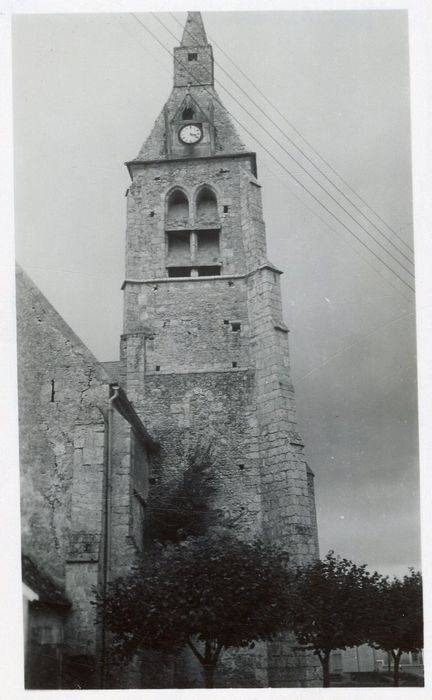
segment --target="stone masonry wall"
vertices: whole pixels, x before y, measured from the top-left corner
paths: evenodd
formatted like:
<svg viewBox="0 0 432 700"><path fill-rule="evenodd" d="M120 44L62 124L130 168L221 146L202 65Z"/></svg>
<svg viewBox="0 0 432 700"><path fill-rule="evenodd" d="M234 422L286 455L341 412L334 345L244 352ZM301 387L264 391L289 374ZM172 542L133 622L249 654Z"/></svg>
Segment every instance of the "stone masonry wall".
<svg viewBox="0 0 432 700"><path fill-rule="evenodd" d="M249 309L251 321L252 343L256 369L256 397L260 438L261 486L264 534L269 541L277 542L287 550L292 564L302 564L310 561L318 555L315 510L314 504L311 500L311 477L304 459L302 442L297 432L294 399L294 390L290 380L287 330L283 323L278 273L265 267L249 277ZM268 644L268 680L271 687L300 687L317 684L319 677L318 666L314 657L296 650L296 642L291 635L282 635L280 640Z"/></svg>
<svg viewBox="0 0 432 700"><path fill-rule="evenodd" d="M204 113L211 116L215 131L215 145L216 153L239 153L245 150L228 113L223 107L219 96L214 88L210 86L195 86L192 91L193 98L199 105ZM171 121L175 118L178 107L183 101L187 93L187 87L175 87L172 92L163 110L156 121L148 138L140 150L136 160L147 160L168 158L167 129L171 126Z"/></svg>
<svg viewBox="0 0 432 700"><path fill-rule="evenodd" d="M72 663L65 677L72 687L78 687L70 668L76 663L75 671L86 669L87 683L98 682L98 678L91 679L97 667L96 659L100 650L100 628L95 626L94 588L101 583L104 563L104 535L109 379L102 367L22 271L17 272L18 376L23 550L64 589L73 606L66 618L65 651ZM133 440L129 423L114 409L113 414L111 508L111 579L126 573L143 547L144 505L148 484L149 459L145 449L138 440Z"/></svg>
<svg viewBox="0 0 432 700"><path fill-rule="evenodd" d="M69 546L65 564L65 588L73 606L67 621L66 635L69 654L91 656L97 654L98 644L98 636L95 626L96 612L90 601L93 597L93 588L101 584L101 570L103 539L103 499L105 459L105 425L102 414L96 409L88 409L89 414L93 413L93 422L86 422L83 415L74 429L72 435L74 448L72 477L70 482L71 496L71 515L69 535Z"/></svg>
<svg viewBox="0 0 432 700"><path fill-rule="evenodd" d="M185 87L191 83L209 86L213 84L213 61L212 48L209 46L196 46L192 48L189 46L185 47L178 47L174 49L174 83L176 87ZM198 60L192 62L188 61L188 53L196 52Z"/></svg>
<svg viewBox="0 0 432 700"><path fill-rule="evenodd" d="M251 245L247 240L248 225L245 211L240 209L241 191L244 187L245 173L253 180L250 159L246 156L238 159L205 159L185 163L181 161L135 166L136 172L128 193L127 214L128 218L126 260L126 279L141 280L167 277L167 257L166 232L168 225L166 208L169 193L179 185L189 199L189 217L175 227L186 231L194 228L206 228L206 222L200 222L195 215L195 198L201 186L209 184L216 194L218 206L217 222L221 228L220 240L221 274L242 274L248 268ZM262 229L260 247L265 247L264 231ZM170 222L169 229L174 228Z"/></svg>
<svg viewBox="0 0 432 700"><path fill-rule="evenodd" d="M259 491L260 485L256 423L256 410L251 400L253 389L253 377L248 370L229 370L225 372L199 372L187 374L169 373L146 376L146 390L135 406L152 433L161 442L160 470L152 472L159 486L176 483L188 467L188 456L199 446L213 446L218 491L215 506L231 517L238 518L238 527L245 532L254 533L259 531L261 520Z"/></svg>
<svg viewBox="0 0 432 700"><path fill-rule="evenodd" d="M262 487L265 530L270 541L279 541L289 552L292 559L297 563L304 563L316 554L314 523L311 518L307 467L302 453L303 446L297 431L293 387L290 380L287 330L282 321L278 273L266 267L249 277L249 312L251 320L252 344L256 370L256 402L258 409L262 466Z"/></svg>
<svg viewBox="0 0 432 700"><path fill-rule="evenodd" d="M290 380L288 330L283 323L278 271L266 262L264 227L259 186L251 174L242 168L235 168L229 222L221 218L221 242L222 274L228 266L234 276L178 280L165 278L164 222L157 221L141 229L137 225L136 201L133 207L133 223L128 228L128 260L138 274L136 281L125 283L125 321L121 347L122 373L129 395L141 417L162 444L161 468L155 476L160 487L178 480L186 467L188 452L203 440L214 445L219 478L217 503L224 512L239 519L239 530L246 536L257 531L288 549L292 563L304 563L317 555L316 524L302 442L297 432L293 387ZM306 656L293 653L293 639L285 638L267 646L266 653L236 654L225 657L224 676L233 687L270 684L275 687L303 686L316 677L316 665ZM190 171L182 187L190 195L192 227L194 193ZM145 277L158 271L150 262L159 255L159 278L146 281ZM178 185L183 165L170 182ZM163 181L161 201L165 202L167 182ZM153 242L150 238L152 225L159 234ZM219 206L225 200L217 189ZM165 178L166 167L157 171ZM227 250L237 252L231 259ZM215 186L210 177L205 182Z"/></svg>
<svg viewBox="0 0 432 700"><path fill-rule="evenodd" d="M179 282L167 279L158 283L130 284L126 290L127 325L130 333L146 329L145 340L145 373L182 371L225 370L231 368L234 361L238 367L250 367L249 348L249 323L246 299L246 286L244 280L209 279L201 277ZM132 389L128 383L128 393Z"/></svg>
<svg viewBox="0 0 432 700"><path fill-rule="evenodd" d="M28 624L28 640L25 661L25 688L30 689L36 689L40 688L54 690L61 688L61 677L62 655L64 636L64 621L61 609L50 608L45 606L30 605Z"/></svg>
<svg viewBox="0 0 432 700"><path fill-rule="evenodd" d="M229 369L225 371L206 371L186 373L166 372L147 374L144 378L145 388L135 400L135 407L153 435L161 442L160 466L154 465L151 476L155 479L154 491L164 493L178 483L189 466L188 457L199 446L212 446L216 479L216 496L212 505L226 518L230 519L239 535L249 538L262 532L261 485L257 413L254 401L254 375L250 370ZM267 685L266 645L257 646L256 650L225 653L221 663L218 683L220 687L254 687ZM183 657L183 663L177 662L172 687L184 687L185 682L194 685L200 676L200 670L194 658L190 654ZM168 680L157 672L153 687L167 687ZM152 490L150 492L149 506L152 502Z"/></svg>
<svg viewBox="0 0 432 700"><path fill-rule="evenodd" d="M152 461L147 452L134 436L133 430L122 417L114 412L113 440L112 519L111 566L110 579L125 575L136 561L144 547L144 516L145 506L148 496L148 476L151 469Z"/></svg>
<svg viewBox="0 0 432 700"><path fill-rule="evenodd" d="M246 259L246 268L247 272L253 271L267 262L267 255L265 231L265 226L262 213L261 198L261 188L256 178L252 176L250 172L242 168L240 169L240 211L242 235Z"/></svg>
<svg viewBox="0 0 432 700"><path fill-rule="evenodd" d="M282 321L278 274L271 268L264 268L242 278L181 281L171 280L127 285L127 320L131 328L147 330L123 335L122 356L128 393L142 419L162 445L161 468L153 474L159 487L163 488L177 481L187 466L187 455L199 444L213 444L218 475L217 507L238 521L238 529L245 536L260 532L287 548L293 562L307 561L316 554L315 522L311 520L311 493L300 439L297 433L293 391L289 376L287 330ZM269 646L269 651L226 655L222 682L234 687L272 684L278 686L303 685L315 672L315 666L305 657L293 654L286 663L286 650L293 642L284 640ZM232 336L238 337L238 347L243 349L238 368L232 368ZM239 331L231 331L231 322L234 318L242 323Z"/></svg>
<svg viewBox="0 0 432 700"><path fill-rule="evenodd" d="M66 570L65 565L69 552L72 521L77 521L81 495L77 493L78 483L74 482L75 426L77 421L100 428L102 416L95 413L88 402L90 393L93 399L108 396L108 381L103 369L23 272L17 274L18 375L22 518L23 548L31 554L41 568L61 585L65 585ZM89 497L95 485L100 481L99 458L94 467L85 454L86 467L82 470L80 489ZM98 484L92 505L94 518L101 506L98 496ZM100 527L93 520L96 531ZM84 521L76 529L84 528ZM83 446L83 454L89 449Z"/></svg>

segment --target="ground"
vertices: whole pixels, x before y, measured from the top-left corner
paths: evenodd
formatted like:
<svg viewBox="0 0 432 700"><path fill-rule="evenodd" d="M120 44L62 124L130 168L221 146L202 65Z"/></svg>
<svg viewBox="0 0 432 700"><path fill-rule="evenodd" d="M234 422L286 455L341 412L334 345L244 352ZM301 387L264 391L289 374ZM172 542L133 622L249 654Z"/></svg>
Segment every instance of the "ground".
<svg viewBox="0 0 432 700"><path fill-rule="evenodd" d="M391 687L393 683L392 675L385 672L365 672L363 673L349 673L343 674L337 678L335 677L331 679L331 687ZM400 677L400 687L424 687L424 682L423 677L414 673L401 672Z"/></svg>

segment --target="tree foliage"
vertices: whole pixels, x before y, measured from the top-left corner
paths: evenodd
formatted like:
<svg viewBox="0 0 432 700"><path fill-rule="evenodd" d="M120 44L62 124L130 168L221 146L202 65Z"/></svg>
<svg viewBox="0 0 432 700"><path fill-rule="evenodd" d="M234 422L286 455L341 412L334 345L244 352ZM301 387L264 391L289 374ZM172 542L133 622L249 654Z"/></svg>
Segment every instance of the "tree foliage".
<svg viewBox="0 0 432 700"><path fill-rule="evenodd" d="M330 652L335 649L343 649L363 643L367 638L367 623L375 606L376 587L382 578L378 573L368 573L365 565L359 566L348 560L334 556L333 552L329 552L323 560L318 560L306 566L297 568L292 585L290 625L302 647L311 650L320 660L323 670L323 687L329 687L329 668Z"/></svg>
<svg viewBox="0 0 432 700"><path fill-rule="evenodd" d="M112 648L118 659L131 658L140 648L174 652L188 646L202 665L206 687L213 687L214 672L223 649L249 646L258 640L269 640L281 632L293 630L300 646L313 652L320 660L323 670L323 686L329 686L330 651L368 642L389 651L395 660L395 679L402 652L422 648L422 609L421 576L417 571L402 580L391 581L331 552L323 559L289 572L286 552L257 540L249 543L235 537L233 528L238 518L230 519L215 507L217 479L211 446L197 448L187 458L188 466L181 480L169 489L153 493L149 508L148 534L153 542L142 563L127 576L111 583L105 595L97 594L98 616L112 633Z"/></svg>
<svg viewBox="0 0 432 700"><path fill-rule="evenodd" d="M268 640L287 627L289 575L286 565L286 555L280 550L266 546L261 541L243 542L224 530L200 537L191 537L180 544L157 548L149 553L142 565L129 575L110 584L106 598L99 595L97 599L99 613L104 615L106 624L112 633L114 649L121 658L130 657L141 647L175 652L188 645L203 666L207 687L212 687L214 671L221 651L229 647L245 647L257 640Z"/></svg>
<svg viewBox="0 0 432 700"><path fill-rule="evenodd" d="M213 507L213 499L216 492L216 478L212 445L204 446L199 445L186 456L187 467L180 481L171 486L163 483L159 488L154 488L149 503L147 521L147 539L151 542L157 541L164 543L180 542L190 536L200 536L205 534L209 528L221 522L222 514Z"/></svg>
<svg viewBox="0 0 432 700"><path fill-rule="evenodd" d="M402 580L395 577L391 580L387 578L381 580L376 592L375 603L375 608L369 624L368 641L374 646L385 650L392 655L394 662L394 686L399 685L399 663L403 652L415 651L423 648L423 612L422 577L420 572L411 570L409 575L405 575Z"/></svg>

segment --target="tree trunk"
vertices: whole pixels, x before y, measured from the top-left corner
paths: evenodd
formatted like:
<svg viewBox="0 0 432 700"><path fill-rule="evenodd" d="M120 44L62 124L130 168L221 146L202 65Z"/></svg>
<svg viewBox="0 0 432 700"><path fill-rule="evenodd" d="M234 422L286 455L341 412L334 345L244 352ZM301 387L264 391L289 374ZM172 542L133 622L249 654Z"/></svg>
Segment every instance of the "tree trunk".
<svg viewBox="0 0 432 700"><path fill-rule="evenodd" d="M205 688L214 688L214 674L216 667L218 658L221 648L215 641L205 640L205 650L204 654L203 665L205 684Z"/></svg>
<svg viewBox="0 0 432 700"><path fill-rule="evenodd" d="M214 675L219 657L224 645L216 640L205 640L204 654L200 653L190 638L187 643L191 650L202 666L203 672L204 674L205 688L214 688Z"/></svg>
<svg viewBox="0 0 432 700"><path fill-rule="evenodd" d="M393 683L393 687L399 687L399 667L401 655L400 651L396 653L398 654L394 654L394 666Z"/></svg>
<svg viewBox="0 0 432 700"><path fill-rule="evenodd" d="M214 686L214 677L215 665L204 665L203 668L204 670L205 688L213 688Z"/></svg>
<svg viewBox="0 0 432 700"><path fill-rule="evenodd" d="M330 687L330 670L329 666L330 656L330 652L324 652L322 656L320 654L319 657L322 665L323 675L323 683L322 687L326 688Z"/></svg>

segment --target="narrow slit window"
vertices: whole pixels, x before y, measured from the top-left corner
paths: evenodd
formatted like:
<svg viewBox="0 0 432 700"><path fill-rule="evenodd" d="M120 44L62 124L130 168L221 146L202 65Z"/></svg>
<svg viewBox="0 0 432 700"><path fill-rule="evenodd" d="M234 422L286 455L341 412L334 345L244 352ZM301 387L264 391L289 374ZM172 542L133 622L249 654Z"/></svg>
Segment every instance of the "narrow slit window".
<svg viewBox="0 0 432 700"><path fill-rule="evenodd" d="M224 205L223 207L223 211L224 213L228 213L229 209L228 205Z"/></svg>
<svg viewBox="0 0 432 700"><path fill-rule="evenodd" d="M50 402L55 402L55 382L53 378L51 381L51 395Z"/></svg>

